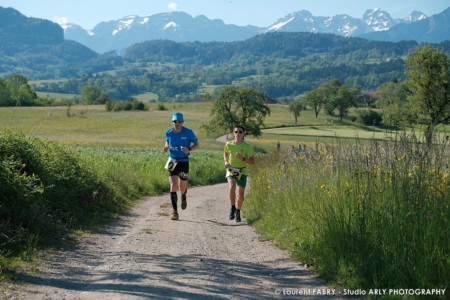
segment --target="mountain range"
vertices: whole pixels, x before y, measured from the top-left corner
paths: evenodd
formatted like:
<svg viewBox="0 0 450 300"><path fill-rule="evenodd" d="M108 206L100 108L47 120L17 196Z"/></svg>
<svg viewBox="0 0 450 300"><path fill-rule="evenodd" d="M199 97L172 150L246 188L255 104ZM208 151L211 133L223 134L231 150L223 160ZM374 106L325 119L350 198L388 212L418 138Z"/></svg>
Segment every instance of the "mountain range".
<svg viewBox="0 0 450 300"><path fill-rule="evenodd" d="M439 43L445 40L450 40L450 7L442 12L429 17L418 11L413 11L409 16L399 19L395 19L387 12L379 8L366 10L362 18L355 18L344 14L328 17L314 16L307 10L298 11L281 18L268 27L242 26L226 24L220 19L210 20L204 15L193 17L185 12L177 12L161 13L143 17L137 16L128 16L118 20L102 22L98 24L91 30L87 30L75 24L69 24L63 25L65 39L76 41L100 53L115 51L119 53L133 44L150 40L165 39L180 42L242 41L257 35L270 32L298 32L329 33L349 37L361 37L374 40L390 41L413 40L419 42Z"/></svg>
<svg viewBox="0 0 450 300"><path fill-rule="evenodd" d="M201 77L208 84L218 85L231 83L248 77L253 84L258 80L258 84L275 95L293 94L293 89L286 91L286 83L296 87L296 92L303 92L327 78L336 77L344 82L370 89L392 78L401 80L404 57L421 44L413 40L398 42L377 41L329 33L310 32L287 32L288 28L298 21L300 15L308 15L304 10L280 20L263 32L240 41L215 41L201 42L194 38L199 35L194 26L182 29L180 18L196 23L203 22L202 32L211 32L211 40L218 31L223 39L229 33L229 39L236 38L240 32L239 26L226 25L220 20L209 21L206 17L192 17L184 13L159 14L160 24L173 29L172 33L189 35L194 41L177 42L161 36L156 39L144 36L145 42L137 42L122 51L111 51L100 54L79 42L67 39L62 27L48 20L24 16L15 9L0 7L0 78L16 73L24 76L31 80L100 76L109 78L115 74L121 78L142 77L154 79L154 74L146 74L155 67L163 72L157 74L165 83L161 89L166 89L170 80L179 80L178 76L170 74L189 74L195 77L194 85L198 85ZM410 26L419 26L418 33L425 34L423 30L431 20L435 33L440 28L448 28L448 9L442 13L406 24ZM136 17L130 17L129 22L105 35L117 35L125 40L129 35L130 30L135 30L137 35L146 33L142 26L131 29ZM113 93L118 97L127 97L138 89L117 88ZM435 45L450 54L450 39ZM105 32L112 29L117 22L104 22ZM64 87L47 91L58 92L77 89ZM187 84L183 81L171 86L175 90ZM369 23L379 30L383 22L376 26L375 17ZM150 20L142 19L142 23L155 23L156 16ZM246 26L249 33L256 27ZM396 26L380 32L391 32ZM148 86L140 83L136 87ZM167 81L165 76L174 77ZM178 23L172 21L177 16ZM119 84L109 84L113 88Z"/></svg>

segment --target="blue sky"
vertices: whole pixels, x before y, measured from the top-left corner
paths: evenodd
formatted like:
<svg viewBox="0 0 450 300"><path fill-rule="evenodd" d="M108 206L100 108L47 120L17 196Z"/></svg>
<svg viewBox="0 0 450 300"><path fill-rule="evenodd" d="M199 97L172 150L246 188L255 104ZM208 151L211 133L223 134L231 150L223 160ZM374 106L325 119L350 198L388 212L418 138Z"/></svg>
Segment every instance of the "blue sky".
<svg viewBox="0 0 450 300"><path fill-rule="evenodd" d="M100 22L120 19L130 15L146 16L169 11L183 11L193 16L204 15L210 19L222 19L226 24L268 26L290 13L304 9L309 11L316 16L330 16L338 14L345 14L355 17L361 18L367 9L380 8L390 13L393 18L405 17L415 10L419 10L429 16L441 12L450 6L449 0L315 0L281 0L275 1L265 0L136 0L6 0L0 0L0 7L13 7L26 16L46 19L60 23L68 22L77 24L86 29L91 29Z"/></svg>

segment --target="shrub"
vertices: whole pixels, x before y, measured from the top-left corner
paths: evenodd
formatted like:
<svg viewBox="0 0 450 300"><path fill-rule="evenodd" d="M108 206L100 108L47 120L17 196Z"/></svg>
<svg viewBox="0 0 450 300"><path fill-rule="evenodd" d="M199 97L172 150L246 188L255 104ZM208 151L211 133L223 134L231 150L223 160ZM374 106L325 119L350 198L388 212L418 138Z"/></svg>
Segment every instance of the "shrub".
<svg viewBox="0 0 450 300"><path fill-rule="evenodd" d="M361 123L367 126L374 126L378 125L382 123L382 114L370 109L365 109L363 110L359 110L358 115L357 122Z"/></svg>
<svg viewBox="0 0 450 300"><path fill-rule="evenodd" d="M129 99L131 100L124 101L120 101L116 102L108 101L105 105L105 109L108 111L129 111L136 110L145 111L149 109L147 105L145 105L142 101L138 101L134 99Z"/></svg>
<svg viewBox="0 0 450 300"><path fill-rule="evenodd" d="M40 237L59 236L68 232L73 229L86 227L99 222L105 217L110 217L122 208L116 201L120 200L113 190L107 187L91 168L87 165L83 164L76 153L70 149L51 142L26 137L18 134L7 133L0 136L0 184L2 188L0 207L0 244L7 247L0 249L0 254L12 254L30 250L38 244L48 242Z"/></svg>
<svg viewBox="0 0 450 300"><path fill-rule="evenodd" d="M160 103L158 104L156 109L159 111L163 111L167 110L167 109L163 103Z"/></svg>

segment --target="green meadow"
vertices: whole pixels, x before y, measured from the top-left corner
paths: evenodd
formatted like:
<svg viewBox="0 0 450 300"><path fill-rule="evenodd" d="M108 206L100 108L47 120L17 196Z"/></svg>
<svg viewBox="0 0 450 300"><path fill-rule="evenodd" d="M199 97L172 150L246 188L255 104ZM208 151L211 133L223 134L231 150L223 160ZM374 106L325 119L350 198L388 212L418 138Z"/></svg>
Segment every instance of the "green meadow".
<svg viewBox="0 0 450 300"><path fill-rule="evenodd" d="M26 108L22 107L0 108L0 130L5 131L19 132L27 135L46 139L73 146L130 147L161 148L164 144L165 131L172 126L171 119L173 112L180 111L185 114L185 126L192 128L207 148L217 149L214 141L210 142L205 132L200 131L201 124L209 119L209 105L204 103L186 104L179 103L165 104L166 110L162 111L155 109L156 105L150 104L150 111L107 112L104 105L96 106L87 106L75 105L68 108L63 106L55 107L38 107Z"/></svg>
<svg viewBox="0 0 450 300"><path fill-rule="evenodd" d="M53 107L6 107L0 108L0 131L6 131L19 132L27 135L46 139L73 146L86 146L139 147L150 148L161 147L164 143L164 133L171 125L170 119L173 112L180 111L184 113L186 119L185 126L192 128L199 137L203 149L221 149L221 144L214 141L216 137L207 135L200 127L210 120L211 102L197 102L195 103L164 103L165 110L157 110L157 104L149 103L149 111L106 112L104 105L92 106L74 105L70 107L61 106ZM309 110L302 112L298 122L298 126L294 128L294 119L288 109L287 105L270 105L271 113L266 119L262 137L256 138L249 136L247 139L259 147L268 151L272 151L278 141L285 146L301 144L314 145L318 142L332 142L335 138L348 139L351 144L355 138L364 139L395 139L399 132L385 130L371 126L363 126L346 120L341 125L336 117L322 116L315 118L313 112ZM439 135L450 134L449 126L440 128Z"/></svg>
<svg viewBox="0 0 450 300"><path fill-rule="evenodd" d="M257 163L251 170L251 188L243 209L244 216L261 235L261 239L268 239L290 252L292 257L309 265L333 285L353 289L398 288L445 288L450 286L450 145L443 142L450 131L449 126L439 126L435 144L430 148L424 147L420 128L410 128L406 131L390 131L345 120L342 124L334 117L320 115L316 119L312 111L302 111L296 128L286 105L270 105L272 113L266 120L262 137L247 137L257 148ZM185 126L192 128L199 137L201 149L192 155L191 186L224 182L222 154L223 144L202 130L202 125L210 120L211 102L195 103L167 103L164 110L157 110L156 104L149 102L149 112L107 112L104 106L38 107L0 108L0 179L3 201L13 207L8 212L0 206L1 232L15 234L15 240L0 237L0 244L8 246L0 252L0 278L12 274L18 260L23 263L33 256L37 249L53 246L106 223L126 211L141 196L168 192L168 183L163 165L167 156L162 150L165 130L172 126L170 121L172 113L179 110L185 114ZM293 152L299 144L306 145L305 153ZM279 141L282 150L275 151Z"/></svg>

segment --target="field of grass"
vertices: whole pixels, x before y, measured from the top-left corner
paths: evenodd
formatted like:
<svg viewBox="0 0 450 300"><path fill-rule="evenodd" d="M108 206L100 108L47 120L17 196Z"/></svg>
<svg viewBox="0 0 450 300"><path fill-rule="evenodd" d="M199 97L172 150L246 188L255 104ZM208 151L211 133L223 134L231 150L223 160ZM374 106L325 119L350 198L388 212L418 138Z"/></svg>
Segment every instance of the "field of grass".
<svg viewBox="0 0 450 300"><path fill-rule="evenodd" d="M164 133L171 125L171 116L176 110L184 113L186 121L185 126L192 128L199 137L202 148L209 149L220 149L219 145L201 129L201 125L210 121L210 115L211 103L207 102L195 103L165 103L166 111L157 110L157 104L149 103L150 111L106 112L104 105L94 106L72 105L70 109L64 106L56 107L0 107L0 131L20 132L26 135L34 136L56 141L66 145L89 146L160 147L164 144ZM394 134L372 127L342 125L336 124L336 118L328 116L320 116L316 119L312 111L303 111L299 119L299 127L293 127L294 120L286 105L270 105L271 115L266 118L263 135L257 139L250 136L246 137L257 146L271 148L278 141L286 145L295 145L299 143L313 144L317 141L332 141L335 136L353 138L358 137L362 139L381 138Z"/></svg>
<svg viewBox="0 0 450 300"><path fill-rule="evenodd" d="M56 99L69 100L80 99L81 95L77 94L66 94L57 93L41 92L37 92L38 97L43 98Z"/></svg>
<svg viewBox="0 0 450 300"><path fill-rule="evenodd" d="M132 98L134 98L139 101L141 101L145 103L152 102L159 100L159 96L157 94L148 92L150 93L144 93L137 95Z"/></svg>
<svg viewBox="0 0 450 300"><path fill-rule="evenodd" d="M0 131L10 131L51 140L67 145L80 146L159 148L164 144L164 133L171 125L171 116L176 110L184 113L186 121L185 126L192 128L199 138L202 149L221 150L223 145L215 141L216 136L209 136L200 126L210 121L211 102L197 102L195 103L165 103L166 111L157 110L157 103L149 103L150 111L106 112L104 105L94 106L72 105L69 110L66 106L52 107L0 107ZM364 126L351 122L339 123L337 118L321 114L317 119L311 110L302 111L298 121L298 126L294 128L294 119L287 105L270 105L271 115L266 118L262 136L256 138L248 135L247 140L251 142L259 149L268 152L276 150L276 144L280 142L282 149L305 144L308 148L317 147L317 143L334 143L338 137L341 142L353 143L355 138L362 140L394 138L400 133L385 130L371 126ZM450 135L450 126L440 127L440 135Z"/></svg>
<svg viewBox="0 0 450 300"><path fill-rule="evenodd" d="M67 81L70 79L49 79L47 80L30 80L28 83L31 85L40 85L54 83L62 83Z"/></svg>
<svg viewBox="0 0 450 300"><path fill-rule="evenodd" d="M172 126L171 119L173 112L180 111L185 114L185 126L193 129L199 137L201 145L207 149L219 149L219 144L206 136L206 132L200 129L201 125L209 119L209 107L203 103L184 104L180 103L169 103L164 106L168 109L164 111L155 110L156 104L150 104L150 111L107 112L104 106L87 106L75 105L71 107L69 112L67 107L34 107L30 108L16 107L0 108L0 131L10 131L51 140L67 145L82 146L101 146L158 148L164 146L165 131Z"/></svg>

